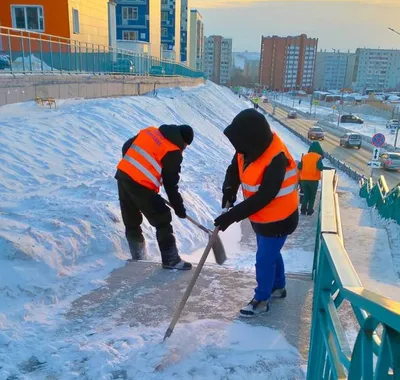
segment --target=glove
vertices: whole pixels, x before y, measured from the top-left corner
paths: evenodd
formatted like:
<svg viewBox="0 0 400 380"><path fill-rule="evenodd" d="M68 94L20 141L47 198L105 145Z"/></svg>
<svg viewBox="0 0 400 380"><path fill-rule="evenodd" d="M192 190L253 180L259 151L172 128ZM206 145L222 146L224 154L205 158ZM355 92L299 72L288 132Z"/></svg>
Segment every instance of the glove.
<svg viewBox="0 0 400 380"><path fill-rule="evenodd" d="M233 206L236 201L237 197L236 198L236 193L233 192L231 188L228 188L223 191L222 206L222 208L226 208L228 202L229 206L229 207L233 207Z"/></svg>
<svg viewBox="0 0 400 380"><path fill-rule="evenodd" d="M187 216L185 207L182 204L182 206L174 208L174 211L176 215L177 216L182 219L185 219Z"/></svg>
<svg viewBox="0 0 400 380"><path fill-rule="evenodd" d="M215 219L214 224L217 228L217 225L221 231L225 231L230 225L236 222L233 212L229 211L229 212L222 214L218 217Z"/></svg>

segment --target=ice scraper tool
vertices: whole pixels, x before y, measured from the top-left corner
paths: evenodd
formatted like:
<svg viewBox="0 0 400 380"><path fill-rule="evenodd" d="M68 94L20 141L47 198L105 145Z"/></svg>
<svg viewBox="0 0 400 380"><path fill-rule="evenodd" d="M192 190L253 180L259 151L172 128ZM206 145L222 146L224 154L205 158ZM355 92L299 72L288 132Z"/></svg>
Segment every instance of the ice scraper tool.
<svg viewBox="0 0 400 380"><path fill-rule="evenodd" d="M214 253L216 263L221 266L226 260L227 259L224 247L222 242L219 236L217 234L216 236L211 247ZM207 233L210 237L212 236L213 232L189 216L187 216L186 219L203 231ZM172 206L168 201L164 199L165 203L171 208L172 208Z"/></svg>
<svg viewBox="0 0 400 380"><path fill-rule="evenodd" d="M180 302L180 303L175 312L172 320L164 336L164 341L169 337L170 337L178 320L185 305L200 273L211 249L214 245L218 237L219 227L216 227L212 233L208 243L202 256L196 268L192 278Z"/></svg>

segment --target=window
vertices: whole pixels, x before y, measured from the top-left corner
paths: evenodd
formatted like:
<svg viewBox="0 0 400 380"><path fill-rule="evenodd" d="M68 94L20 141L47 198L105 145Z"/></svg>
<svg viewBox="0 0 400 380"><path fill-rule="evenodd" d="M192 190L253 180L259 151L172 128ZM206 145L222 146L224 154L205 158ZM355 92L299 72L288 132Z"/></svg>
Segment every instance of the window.
<svg viewBox="0 0 400 380"><path fill-rule="evenodd" d="M122 10L123 20L138 20L138 8L136 7L123 7Z"/></svg>
<svg viewBox="0 0 400 380"><path fill-rule="evenodd" d="M162 5L169 5L169 0L162 0Z"/></svg>
<svg viewBox="0 0 400 380"><path fill-rule="evenodd" d="M19 29L24 29L38 31L44 31L44 25L43 6L12 6L12 15L13 27Z"/></svg>
<svg viewBox="0 0 400 380"><path fill-rule="evenodd" d="M169 12L163 11L162 14L162 21L166 22L167 21L168 21L169 16Z"/></svg>
<svg viewBox="0 0 400 380"><path fill-rule="evenodd" d="M166 28L161 28L161 36L164 37L168 37L168 29Z"/></svg>
<svg viewBox="0 0 400 380"><path fill-rule="evenodd" d="M74 34L78 34L80 33L79 18L79 11L76 9L72 9L73 19L73 32Z"/></svg>
<svg viewBox="0 0 400 380"><path fill-rule="evenodd" d="M138 31L123 31L123 40L127 40L132 41L138 40Z"/></svg>

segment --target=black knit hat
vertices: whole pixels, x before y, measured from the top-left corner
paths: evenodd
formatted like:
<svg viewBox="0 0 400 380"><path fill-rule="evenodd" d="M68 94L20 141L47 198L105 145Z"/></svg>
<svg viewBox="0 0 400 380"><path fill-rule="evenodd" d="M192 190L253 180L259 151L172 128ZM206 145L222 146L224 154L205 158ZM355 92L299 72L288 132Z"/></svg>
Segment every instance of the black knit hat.
<svg viewBox="0 0 400 380"><path fill-rule="evenodd" d="M194 136L194 132L192 128L188 125L180 125L180 133L184 141L187 145L190 145L192 143Z"/></svg>

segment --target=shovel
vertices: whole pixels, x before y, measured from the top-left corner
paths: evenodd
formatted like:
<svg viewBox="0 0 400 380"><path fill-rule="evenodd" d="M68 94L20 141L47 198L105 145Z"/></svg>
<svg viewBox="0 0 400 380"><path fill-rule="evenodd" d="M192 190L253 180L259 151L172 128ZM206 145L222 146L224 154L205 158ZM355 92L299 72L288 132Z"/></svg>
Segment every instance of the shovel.
<svg viewBox="0 0 400 380"><path fill-rule="evenodd" d="M225 250L222 242L219 236L215 234L215 237L212 242L212 246L211 247L214 253L216 264L221 265L225 262L227 257L226 256ZM209 235L211 237L213 236L213 231L212 231L205 227L189 216L187 216L186 219L203 231ZM172 209L172 205L166 200L164 198L164 202Z"/></svg>

